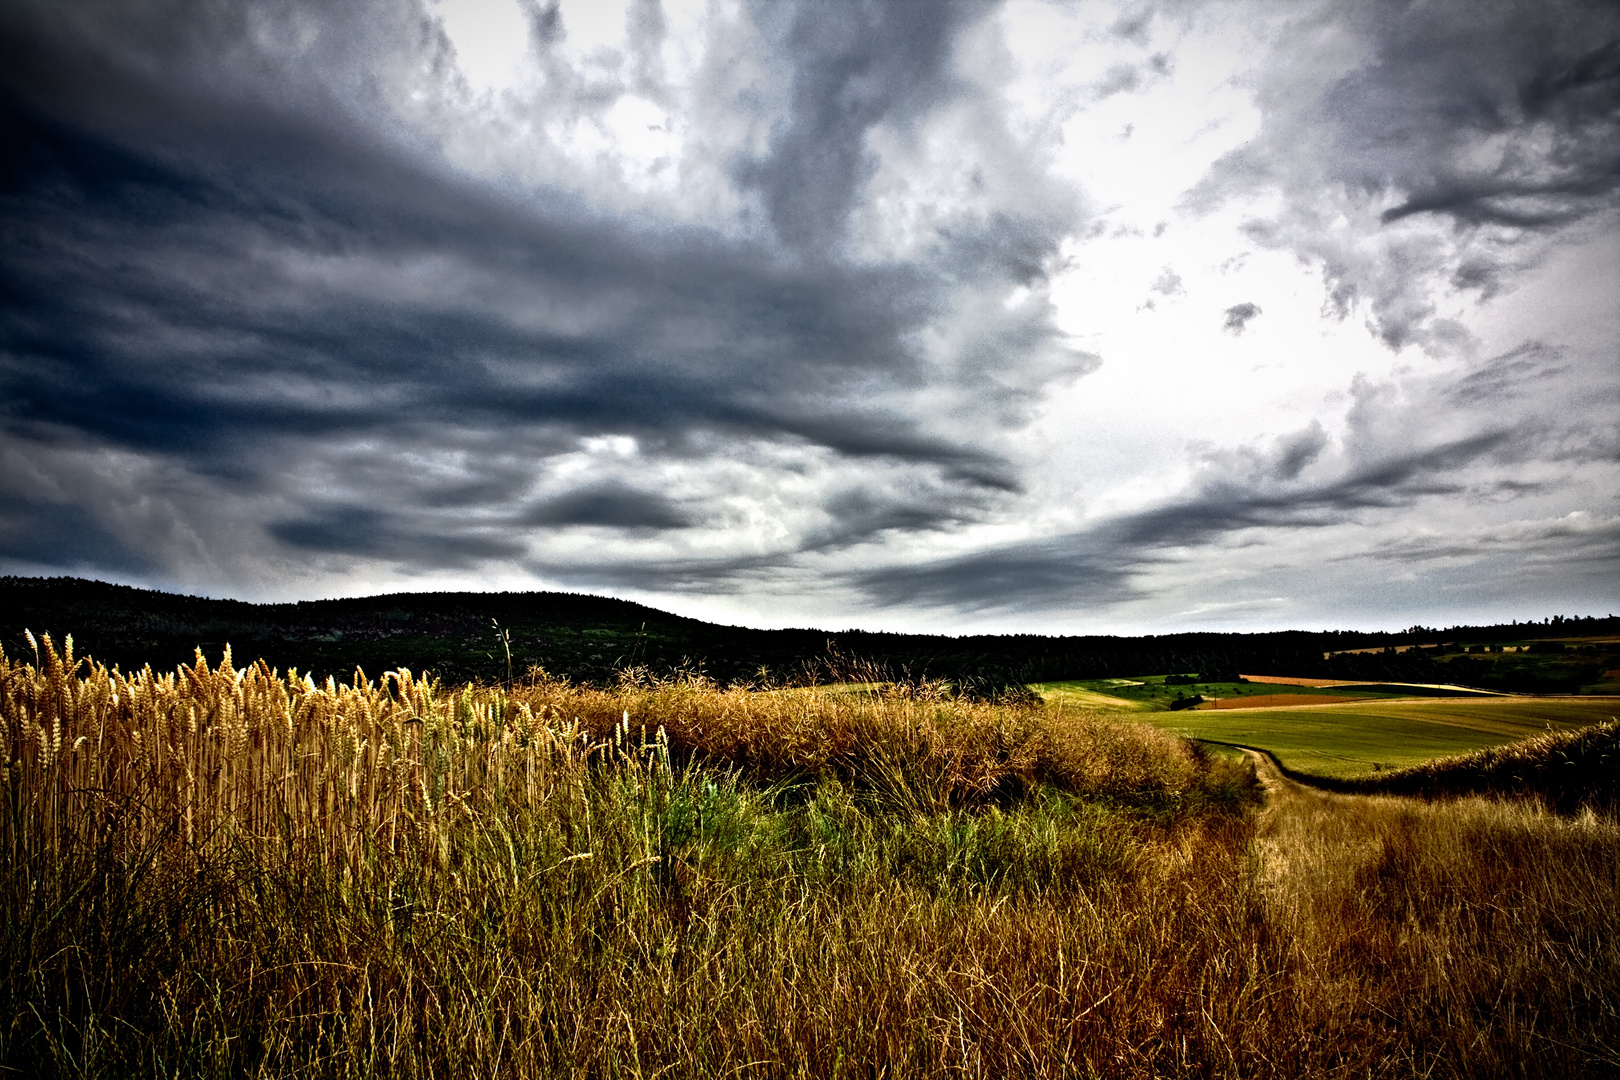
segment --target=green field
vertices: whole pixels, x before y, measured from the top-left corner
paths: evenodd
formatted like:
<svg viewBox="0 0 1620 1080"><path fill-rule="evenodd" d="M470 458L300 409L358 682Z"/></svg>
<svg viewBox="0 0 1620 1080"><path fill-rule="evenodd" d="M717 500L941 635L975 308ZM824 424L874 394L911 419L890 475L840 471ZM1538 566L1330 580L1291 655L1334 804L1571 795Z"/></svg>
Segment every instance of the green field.
<svg viewBox="0 0 1620 1080"><path fill-rule="evenodd" d="M1164 674L1123 679L1062 681L1033 686L1055 708L1104 708L1132 712L1158 727L1194 738L1270 749L1289 768L1318 775L1346 778L1416 765L1429 760L1511 742L1548 730L1582 727L1620 716L1620 697L1562 698L1516 697L1419 697L1424 691L1385 686L1307 687L1265 683L1166 684ZM1352 699L1341 703L1233 709L1226 703L1246 697L1321 696L1339 694ZM1169 711L1170 704L1177 695L1220 698L1223 708Z"/></svg>
<svg viewBox="0 0 1620 1080"><path fill-rule="evenodd" d="M1143 712L1141 718L1164 729L1195 738L1248 745L1270 750L1289 768L1319 775L1345 778L1416 765L1433 758L1464 753L1521 739L1548 730L1581 727L1620 716L1620 698L1520 698L1488 699L1369 700L1343 704L1218 711Z"/></svg>
<svg viewBox="0 0 1620 1080"><path fill-rule="evenodd" d="M1372 689L1366 684L1354 687L1309 687L1278 684L1222 681L1179 684L1166 683L1166 675L1153 675L1128 678L1056 681L1036 684L1032 687L1049 701L1137 710L1167 709L1176 697L1200 696L1225 702L1246 697L1286 695L1342 695L1355 698L1376 697L1392 699L1411 695L1411 691L1392 689Z"/></svg>

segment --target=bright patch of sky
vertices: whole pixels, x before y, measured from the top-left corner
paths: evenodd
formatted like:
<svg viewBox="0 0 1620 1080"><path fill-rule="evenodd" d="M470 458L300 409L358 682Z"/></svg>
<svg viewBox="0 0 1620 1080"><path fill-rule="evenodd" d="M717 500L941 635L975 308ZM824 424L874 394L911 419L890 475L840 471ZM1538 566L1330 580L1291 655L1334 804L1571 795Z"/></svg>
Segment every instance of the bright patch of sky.
<svg viewBox="0 0 1620 1080"><path fill-rule="evenodd" d="M530 77L529 52L530 24L516 0L439 0L433 7L456 51L456 63L462 75L476 91L486 92L510 89Z"/></svg>

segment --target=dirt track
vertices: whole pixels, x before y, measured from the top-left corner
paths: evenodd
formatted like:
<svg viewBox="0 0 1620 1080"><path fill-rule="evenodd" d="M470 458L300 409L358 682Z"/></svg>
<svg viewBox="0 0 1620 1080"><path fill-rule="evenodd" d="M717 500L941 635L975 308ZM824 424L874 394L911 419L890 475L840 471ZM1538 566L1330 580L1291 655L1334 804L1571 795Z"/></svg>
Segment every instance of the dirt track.
<svg viewBox="0 0 1620 1080"><path fill-rule="evenodd" d="M1268 831L1274 831L1278 815L1301 812L1307 808L1314 813L1333 812L1333 808L1340 810L1367 802L1370 798L1367 794L1337 792L1295 780L1284 774L1275 758L1268 752L1239 747L1252 763L1265 794L1265 817L1272 823ZM1393 797L1371 796L1382 801L1390 801Z"/></svg>
<svg viewBox="0 0 1620 1080"><path fill-rule="evenodd" d="M1250 760L1254 766L1257 776L1269 799L1295 796L1306 790L1305 786L1284 776L1274 759L1267 753L1245 748L1243 752Z"/></svg>
<svg viewBox="0 0 1620 1080"><path fill-rule="evenodd" d="M1339 794L1293 780L1282 772L1276 760L1268 752L1239 747L1253 764L1258 778L1266 794L1267 809L1274 815L1283 804L1305 799L1311 800L1315 803L1355 800L1365 796Z"/></svg>

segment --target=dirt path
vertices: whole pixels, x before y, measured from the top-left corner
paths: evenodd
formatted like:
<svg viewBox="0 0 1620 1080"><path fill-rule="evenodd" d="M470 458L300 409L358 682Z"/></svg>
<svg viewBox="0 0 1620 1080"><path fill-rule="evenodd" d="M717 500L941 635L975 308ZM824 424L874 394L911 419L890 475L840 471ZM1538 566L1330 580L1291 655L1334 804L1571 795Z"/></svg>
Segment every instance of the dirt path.
<svg viewBox="0 0 1620 1080"><path fill-rule="evenodd" d="M1315 814L1331 813L1336 808L1342 811L1367 801L1370 797L1363 794L1339 793L1295 780L1286 775L1275 758L1267 751L1239 747L1251 762L1266 796L1264 816L1273 825L1281 814L1307 812ZM1388 802L1396 797L1378 796L1381 801Z"/></svg>
<svg viewBox="0 0 1620 1080"><path fill-rule="evenodd" d="M1383 1058L1359 1065L1361 1073L1433 1072L1461 1076L1529 1072L1540 1076L1614 1074L1615 927L1620 920L1614 889L1618 826L1593 819L1560 818L1523 803L1472 799L1431 802L1406 797L1335 793L1289 778L1269 752L1241 746L1265 792L1247 867L1268 936L1287 952L1277 968L1290 974L1277 990L1319 1007L1312 1022L1353 1046L1383 1038Z"/></svg>
<svg viewBox="0 0 1620 1080"><path fill-rule="evenodd" d="M1268 753L1243 747L1266 794L1255 839L1255 878L1283 925L1300 925L1311 918L1321 894L1349 895L1358 871L1380 857L1383 847L1379 823L1394 800L1329 792L1292 779L1282 772L1276 760Z"/></svg>
<svg viewBox="0 0 1620 1080"><path fill-rule="evenodd" d="M1241 748L1252 764L1270 803L1298 797L1305 794L1323 794L1285 776L1274 759L1269 753L1246 748Z"/></svg>

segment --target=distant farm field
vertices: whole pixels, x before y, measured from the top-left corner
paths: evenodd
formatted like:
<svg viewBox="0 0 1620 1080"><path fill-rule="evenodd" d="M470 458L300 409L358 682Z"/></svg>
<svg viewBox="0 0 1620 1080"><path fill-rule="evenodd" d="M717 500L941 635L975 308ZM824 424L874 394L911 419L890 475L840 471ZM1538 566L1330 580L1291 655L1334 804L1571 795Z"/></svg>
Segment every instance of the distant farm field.
<svg viewBox="0 0 1620 1080"><path fill-rule="evenodd" d="M1260 699L1260 704L1300 704L1367 699L1388 699L1429 695L1426 689L1389 684L1343 683L1327 680L1299 680L1191 681L1189 677L1159 675L1124 678L1055 681L1036 684L1033 688L1047 700L1068 707L1099 707L1135 710L1178 709L1177 699L1196 697L1203 699L1202 708L1228 709L1250 705L1252 699Z"/></svg>
<svg viewBox="0 0 1620 1080"><path fill-rule="evenodd" d="M1272 751L1288 768L1317 775L1347 778L1416 765L1432 759L1496 746L1552 729L1562 730L1600 723L1620 715L1620 697L1547 698L1505 697L1490 699L1365 700L1346 703L1212 711L1195 710L1143 713L1140 718L1161 728L1195 738L1247 745Z"/></svg>
<svg viewBox="0 0 1620 1080"><path fill-rule="evenodd" d="M1106 684L1113 682L1124 683L1124 680L1098 680L1083 682L1042 683L1032 688L1055 706L1081 708L1104 708L1125 711L1138 711L1155 707L1149 701L1129 699L1107 691L1115 688Z"/></svg>

